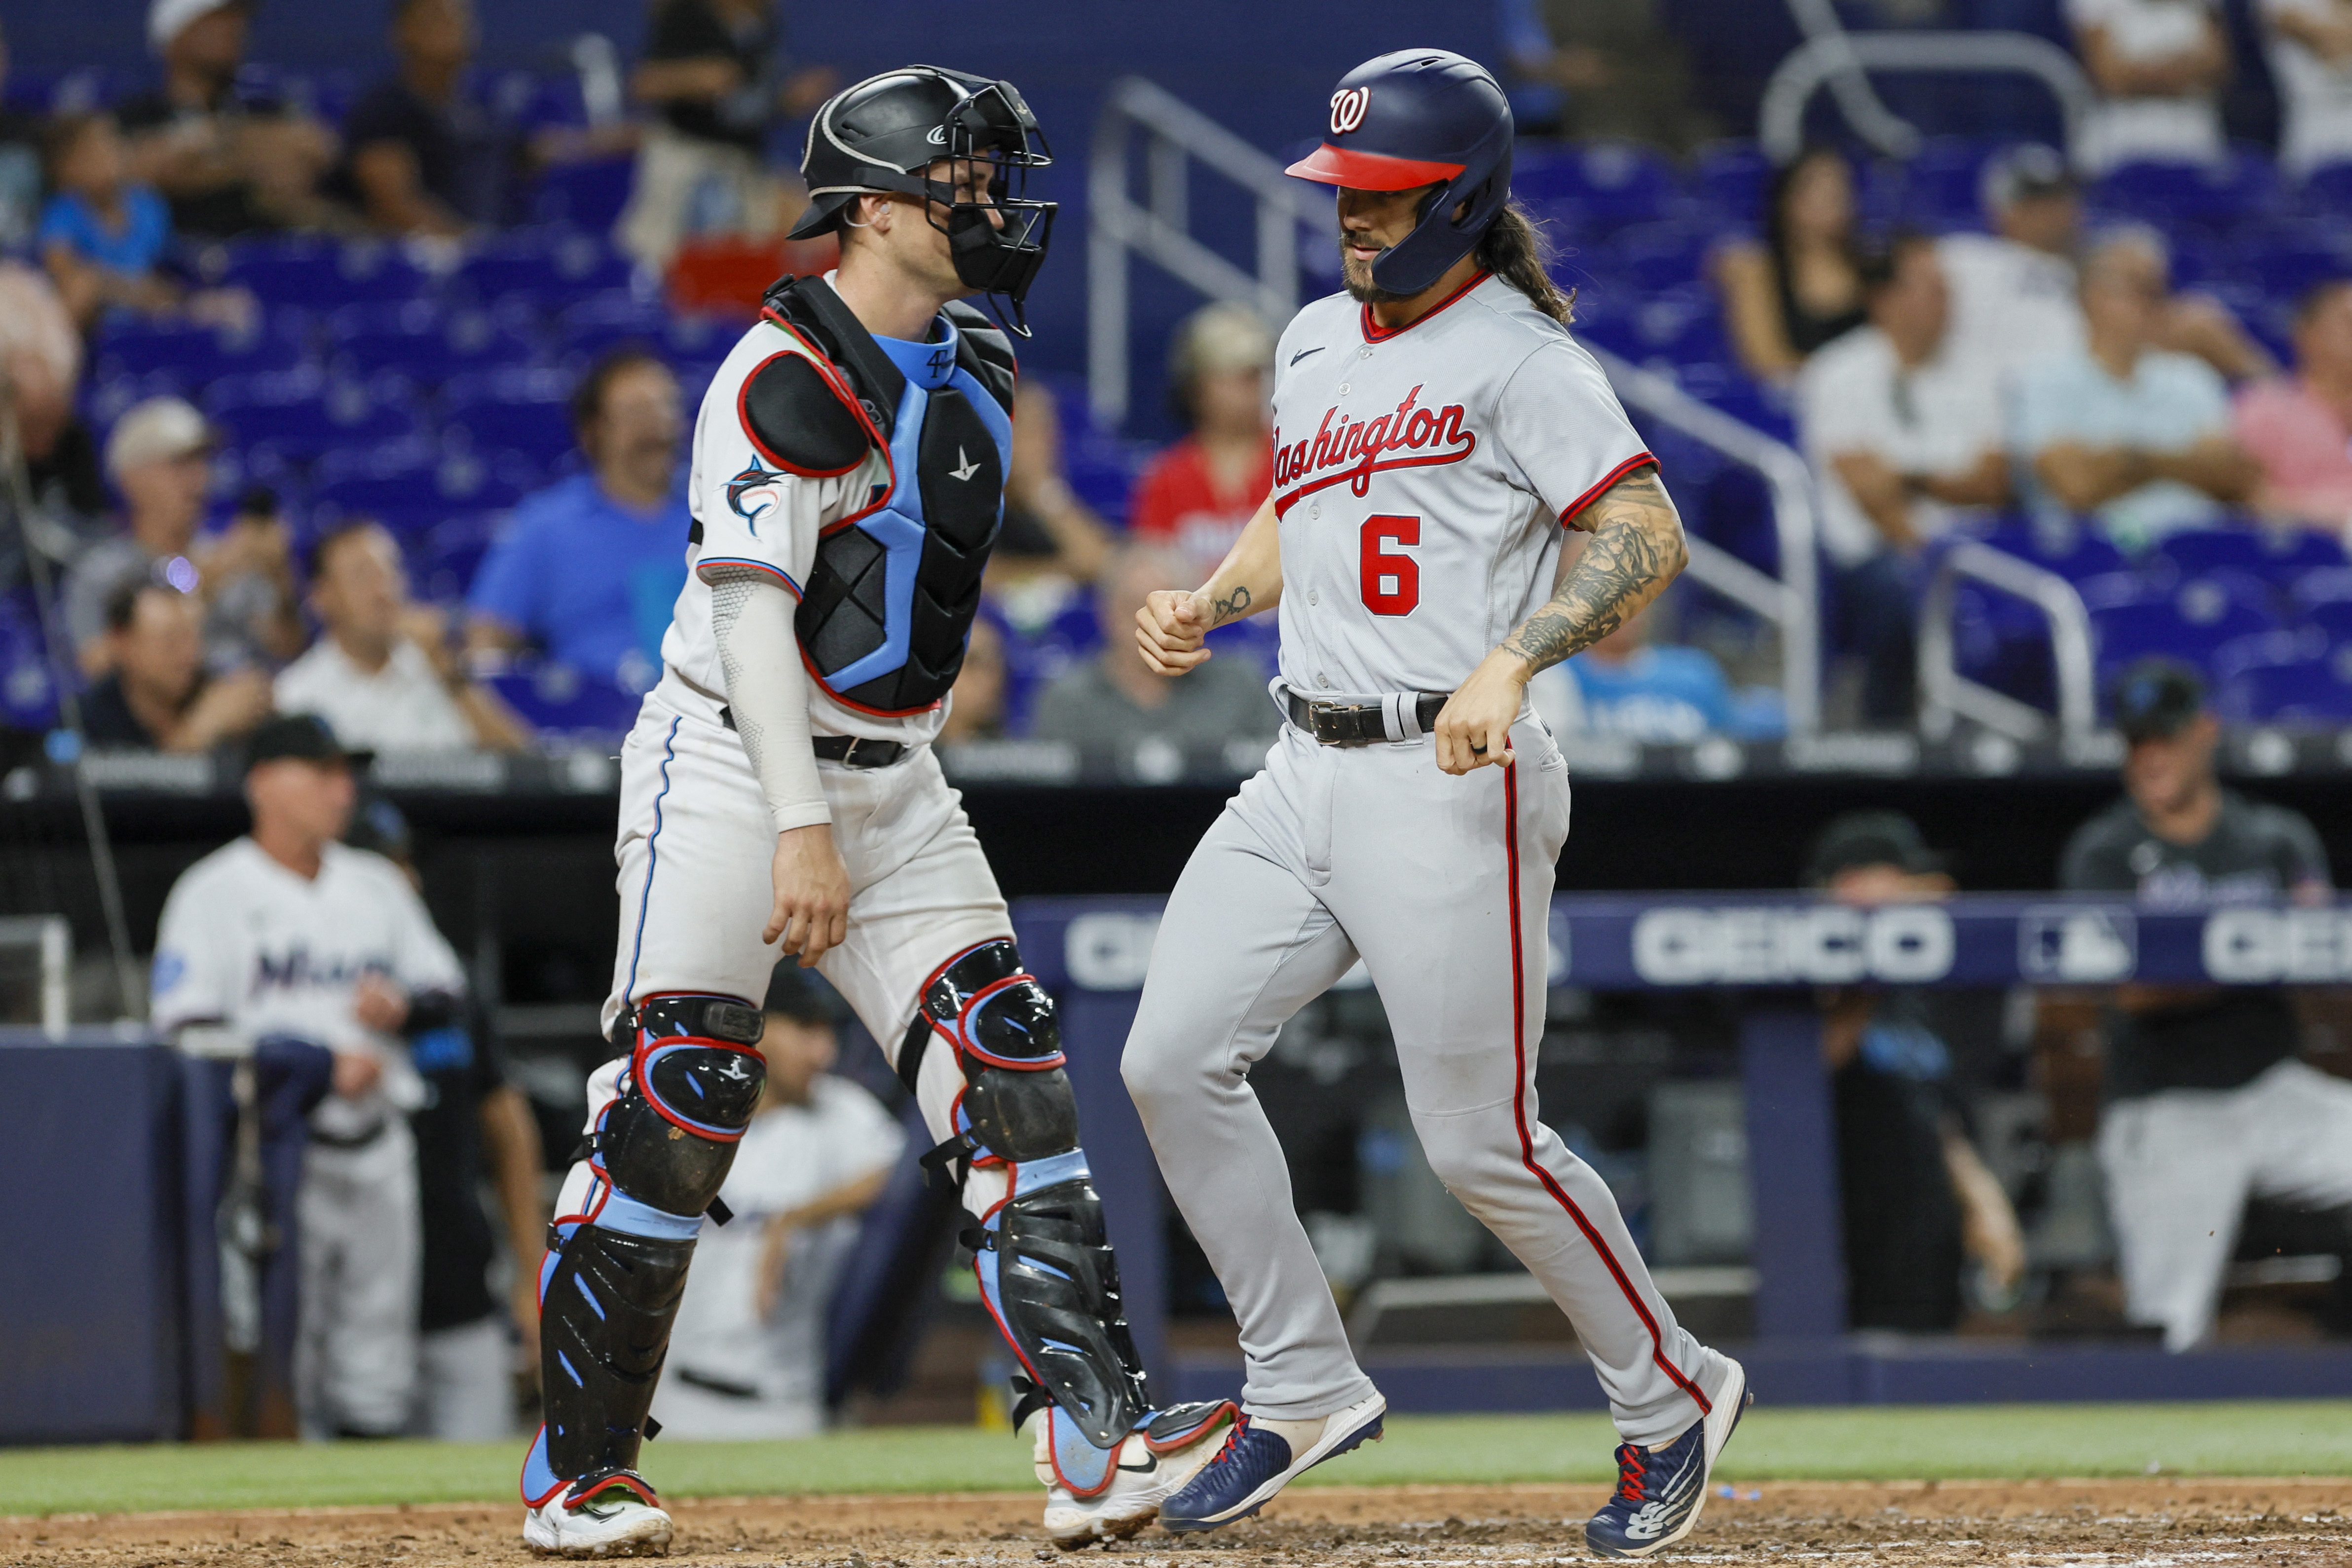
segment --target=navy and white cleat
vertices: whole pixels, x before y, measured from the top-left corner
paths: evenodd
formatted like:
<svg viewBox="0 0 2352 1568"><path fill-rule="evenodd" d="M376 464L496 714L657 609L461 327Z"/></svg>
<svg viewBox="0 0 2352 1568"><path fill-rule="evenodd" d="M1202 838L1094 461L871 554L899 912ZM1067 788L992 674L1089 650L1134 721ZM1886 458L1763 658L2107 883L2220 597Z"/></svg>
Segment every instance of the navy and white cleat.
<svg viewBox="0 0 2352 1568"><path fill-rule="evenodd" d="M1628 1443L1616 1449L1621 1479L1616 1491L1586 1525L1586 1542L1591 1551L1603 1557L1634 1558L1650 1556L1684 1539L1694 1530L1705 1501L1714 1465L1752 1397L1747 1390L1743 1368L1724 1357L1730 1373L1706 1415L1671 1442L1649 1448Z"/></svg>
<svg viewBox="0 0 2352 1568"><path fill-rule="evenodd" d="M1223 1447L1192 1479L1160 1504L1159 1519L1165 1529L1179 1532L1211 1530L1255 1514L1293 1479L1316 1465L1381 1436L1386 1400L1378 1393L1322 1420L1320 1432L1297 1451L1289 1440L1244 1415L1235 1416ZM1285 1422L1286 1427L1307 1425Z"/></svg>

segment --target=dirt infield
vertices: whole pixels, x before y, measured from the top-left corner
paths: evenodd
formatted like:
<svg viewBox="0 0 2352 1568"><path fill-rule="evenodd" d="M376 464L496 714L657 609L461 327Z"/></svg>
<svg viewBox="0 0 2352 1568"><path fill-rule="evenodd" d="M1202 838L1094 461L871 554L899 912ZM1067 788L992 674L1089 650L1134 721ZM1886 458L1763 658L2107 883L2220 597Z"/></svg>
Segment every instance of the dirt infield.
<svg viewBox="0 0 2352 1568"><path fill-rule="evenodd" d="M1840 1564L2352 1564L2352 1480L2151 1480L1760 1485L1711 1500L1699 1531L1664 1561L1830 1559ZM1586 1561L1577 1526L1605 1493L1598 1487L1521 1486L1496 1488L1296 1489L1262 1517L1209 1535L1176 1539L1154 1529L1114 1552L1138 1568L1174 1568L1207 1554L1222 1568L1290 1568L1297 1563L1412 1563L1417 1568L1466 1568ZM69 1568L482 1568L535 1561L518 1543L519 1510L472 1504L406 1509L0 1518L0 1564ZM792 1564L796 1568L977 1568L1063 1560L1038 1538L1034 1496L990 1495L685 1500L674 1505L681 1533L672 1561L707 1565Z"/></svg>

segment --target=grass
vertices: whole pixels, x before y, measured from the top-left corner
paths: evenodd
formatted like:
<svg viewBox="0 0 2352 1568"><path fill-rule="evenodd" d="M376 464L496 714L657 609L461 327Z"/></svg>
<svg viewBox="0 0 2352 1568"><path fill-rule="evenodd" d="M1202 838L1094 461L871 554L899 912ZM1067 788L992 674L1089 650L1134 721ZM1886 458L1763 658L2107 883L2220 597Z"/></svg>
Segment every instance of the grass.
<svg viewBox="0 0 2352 1568"><path fill-rule="evenodd" d="M2222 1404L1759 1409L1748 1416L1719 1472L1728 1481L2134 1476L2151 1470L2187 1475L2352 1478L2352 1400ZM513 1503L521 1446L396 1443L326 1445L267 1444L127 1446L0 1451L0 1514L368 1505L406 1501ZM667 1493L679 1497L806 1492L919 1492L1022 1489L1034 1486L1024 1446L1005 1436L967 1427L889 1427L772 1444L658 1441L646 1451L647 1467ZM1389 1485L1613 1479L1613 1431L1599 1415L1392 1417L1386 1440L1308 1476L1301 1484Z"/></svg>

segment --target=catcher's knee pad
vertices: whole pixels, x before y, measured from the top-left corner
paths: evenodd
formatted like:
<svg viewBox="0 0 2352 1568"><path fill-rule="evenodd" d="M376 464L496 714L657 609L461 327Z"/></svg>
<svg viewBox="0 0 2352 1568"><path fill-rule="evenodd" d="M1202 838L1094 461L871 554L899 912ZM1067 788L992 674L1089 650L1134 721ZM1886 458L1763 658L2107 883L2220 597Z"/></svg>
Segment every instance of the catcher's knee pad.
<svg viewBox="0 0 2352 1568"><path fill-rule="evenodd" d="M522 1488L526 1501L539 1507L568 1486L576 1500L615 1480L653 1501L651 1490L634 1473L642 1439L654 1430L648 1413L695 1244L691 1232L698 1218L677 1221L672 1236L635 1235L572 1217L554 1226L540 1284L541 1360L545 1423L527 1456Z"/></svg>
<svg viewBox="0 0 2352 1568"><path fill-rule="evenodd" d="M764 1087L765 1063L756 1048L764 1024L758 1007L736 998L705 995L671 995L647 998L616 1026L616 1043L630 1052L616 1096L599 1118L587 1152L591 1166L614 1193L672 1215L697 1216L712 1205L731 1163L736 1145L752 1118Z"/></svg>
<svg viewBox="0 0 2352 1568"><path fill-rule="evenodd" d="M1007 938L974 946L940 968L926 984L898 1060L898 1072L912 1092L925 1054L937 1040L951 1050L966 1081L955 1109L955 1139L934 1153L934 1163L951 1155L983 1163L1034 1159L1075 1149L1078 1139L1076 1100L1066 1073L1055 1004L1038 982L1022 969L1016 945Z"/></svg>

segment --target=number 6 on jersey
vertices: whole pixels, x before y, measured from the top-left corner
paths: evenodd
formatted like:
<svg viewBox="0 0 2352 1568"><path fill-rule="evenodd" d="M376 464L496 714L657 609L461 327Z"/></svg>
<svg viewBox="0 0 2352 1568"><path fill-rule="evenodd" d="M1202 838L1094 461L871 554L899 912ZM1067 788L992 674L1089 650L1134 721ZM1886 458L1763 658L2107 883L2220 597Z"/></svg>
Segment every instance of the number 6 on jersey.
<svg viewBox="0 0 2352 1568"><path fill-rule="evenodd" d="M1416 547L1420 542L1421 518L1409 516L1374 515L1366 520L1361 531L1361 596L1366 607L1378 616L1403 616L1416 608L1420 595L1418 563L1412 555L1387 550L1388 543Z"/></svg>

